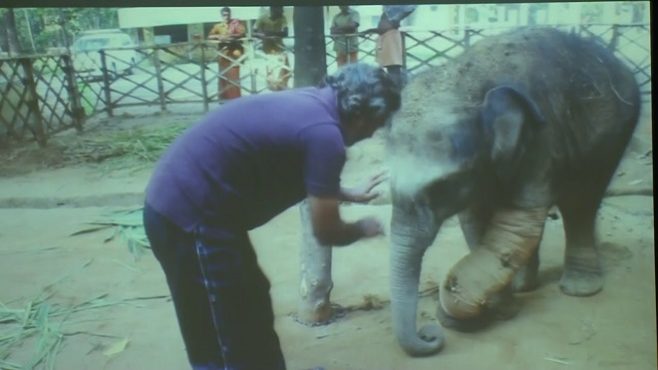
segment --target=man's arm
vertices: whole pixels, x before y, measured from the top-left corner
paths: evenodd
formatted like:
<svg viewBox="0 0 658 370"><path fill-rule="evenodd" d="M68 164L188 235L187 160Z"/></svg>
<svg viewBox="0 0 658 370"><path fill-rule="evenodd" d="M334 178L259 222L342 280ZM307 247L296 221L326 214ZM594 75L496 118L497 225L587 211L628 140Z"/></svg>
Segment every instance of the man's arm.
<svg viewBox="0 0 658 370"><path fill-rule="evenodd" d="M339 126L328 125L315 125L300 132L299 136L305 147L306 156L303 170L306 189L314 235L320 244L328 246L346 246L362 238L371 237L383 234L383 229L379 221L372 217L364 218L352 223L345 222L340 218L339 207L340 202L345 195L340 185L340 177L346 158L345 148ZM372 184L378 183L379 177L365 186L350 193L367 197L371 196Z"/></svg>
<svg viewBox="0 0 658 370"><path fill-rule="evenodd" d="M367 217L351 223L346 223L341 219L339 211L339 200L335 198L309 196L308 198L314 235L320 244L328 246L345 246L353 243L363 238L368 238L384 234L381 223L373 217Z"/></svg>
<svg viewBox="0 0 658 370"><path fill-rule="evenodd" d="M222 34L221 33L221 28L219 25L215 25L210 31L207 37L208 39L215 40L220 40L224 38Z"/></svg>

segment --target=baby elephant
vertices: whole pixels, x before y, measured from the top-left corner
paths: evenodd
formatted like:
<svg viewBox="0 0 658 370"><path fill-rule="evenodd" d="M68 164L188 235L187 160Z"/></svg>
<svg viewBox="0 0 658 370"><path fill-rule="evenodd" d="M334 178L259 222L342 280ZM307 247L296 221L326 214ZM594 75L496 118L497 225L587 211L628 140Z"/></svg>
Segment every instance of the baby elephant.
<svg viewBox="0 0 658 370"><path fill-rule="evenodd" d="M639 89L632 72L601 43L549 28L522 28L480 40L453 61L420 74L411 80L403 92L402 108L392 121L389 139L393 209L391 232L391 290L394 331L401 346L409 355L420 356L435 353L444 344L441 329L435 325L425 326L417 334L416 323L419 276L423 254L446 219L457 213L471 252L450 270L440 289L440 311L446 324L472 323L485 316L511 291L531 289L537 285L538 250L549 208L556 205L562 214L566 238L566 253L560 287L564 293L576 296L593 295L602 289L602 271L594 240L596 214L604 193L636 126L640 109Z"/></svg>

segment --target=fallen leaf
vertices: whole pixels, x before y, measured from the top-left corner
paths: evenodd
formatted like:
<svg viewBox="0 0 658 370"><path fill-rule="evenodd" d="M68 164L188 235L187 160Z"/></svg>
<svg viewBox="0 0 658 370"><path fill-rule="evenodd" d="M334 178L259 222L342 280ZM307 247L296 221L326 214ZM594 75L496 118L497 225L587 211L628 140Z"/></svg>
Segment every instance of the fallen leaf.
<svg viewBox="0 0 658 370"><path fill-rule="evenodd" d="M106 349L103 353L105 355L109 357L117 354L125 350L129 342L130 341L126 338L123 339L115 343Z"/></svg>

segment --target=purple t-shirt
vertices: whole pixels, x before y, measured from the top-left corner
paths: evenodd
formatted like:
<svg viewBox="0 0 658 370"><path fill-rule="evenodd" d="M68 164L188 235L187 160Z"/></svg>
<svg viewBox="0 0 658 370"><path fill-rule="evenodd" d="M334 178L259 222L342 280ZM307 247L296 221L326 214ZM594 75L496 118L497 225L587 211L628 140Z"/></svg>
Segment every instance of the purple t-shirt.
<svg viewBox="0 0 658 370"><path fill-rule="evenodd" d="M193 231L197 225L233 226L250 229L261 225L308 195L319 196L338 196L340 188L340 175L346 159L345 146L338 115L335 92L331 87L320 88L310 87L265 94L252 95L231 101L212 112L177 138L157 164L146 191L146 200L150 206L187 231Z"/></svg>

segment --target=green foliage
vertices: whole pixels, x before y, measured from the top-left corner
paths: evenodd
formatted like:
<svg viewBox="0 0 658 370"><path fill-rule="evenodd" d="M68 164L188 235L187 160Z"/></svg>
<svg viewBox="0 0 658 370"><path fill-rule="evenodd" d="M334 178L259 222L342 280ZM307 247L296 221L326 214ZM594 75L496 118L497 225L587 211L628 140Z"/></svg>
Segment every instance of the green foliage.
<svg viewBox="0 0 658 370"><path fill-rule="evenodd" d="M49 47L65 47L73 42L77 34L86 30L113 28L118 28L117 8L20 8L14 9L18 39L24 51L30 53L45 53Z"/></svg>

